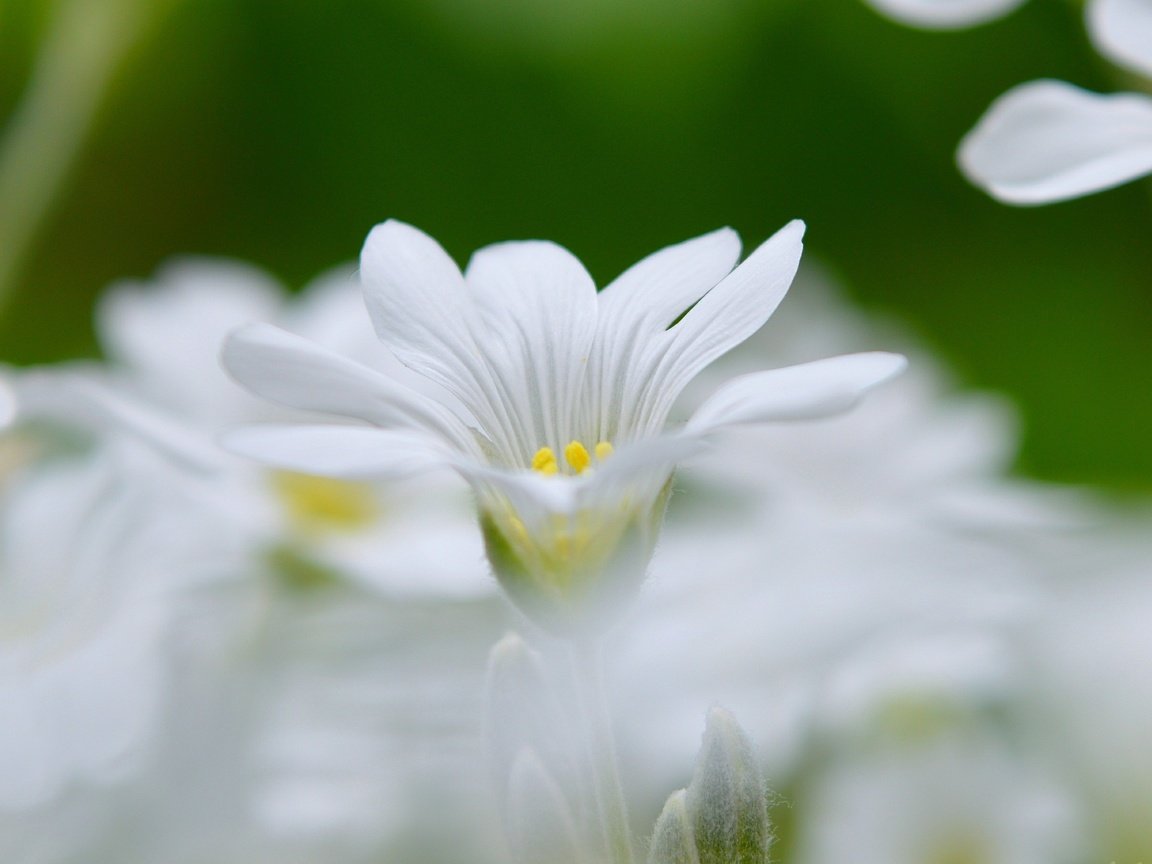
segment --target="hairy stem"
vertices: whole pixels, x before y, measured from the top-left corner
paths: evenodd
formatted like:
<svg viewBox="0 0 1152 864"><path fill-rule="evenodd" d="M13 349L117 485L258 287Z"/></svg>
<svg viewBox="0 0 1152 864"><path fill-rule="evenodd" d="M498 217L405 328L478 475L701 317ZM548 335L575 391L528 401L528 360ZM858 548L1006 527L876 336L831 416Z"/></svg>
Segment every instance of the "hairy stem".
<svg viewBox="0 0 1152 864"><path fill-rule="evenodd" d="M614 864L633 864L634 858L626 804L619 776L614 738L604 682L602 652L599 642L586 642L573 645L572 656L577 686L577 694L584 717L597 809L610 861Z"/></svg>

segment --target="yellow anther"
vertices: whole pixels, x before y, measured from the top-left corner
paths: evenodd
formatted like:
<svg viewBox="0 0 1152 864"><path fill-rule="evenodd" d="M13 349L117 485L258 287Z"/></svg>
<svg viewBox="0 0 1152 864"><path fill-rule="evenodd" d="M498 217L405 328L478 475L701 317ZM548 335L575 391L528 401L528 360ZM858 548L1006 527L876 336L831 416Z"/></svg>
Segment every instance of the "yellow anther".
<svg viewBox="0 0 1152 864"><path fill-rule="evenodd" d="M574 440L567 445L564 452L567 462L578 474L584 472L591 464L591 458L587 450L583 444Z"/></svg>
<svg viewBox="0 0 1152 864"><path fill-rule="evenodd" d="M606 441L601 441L595 445L594 451L597 461L603 461L612 455L614 451L612 444Z"/></svg>
<svg viewBox="0 0 1152 864"><path fill-rule="evenodd" d="M552 475L558 473L558 465L555 453L550 447L542 447L534 455L532 461L532 469L546 475Z"/></svg>

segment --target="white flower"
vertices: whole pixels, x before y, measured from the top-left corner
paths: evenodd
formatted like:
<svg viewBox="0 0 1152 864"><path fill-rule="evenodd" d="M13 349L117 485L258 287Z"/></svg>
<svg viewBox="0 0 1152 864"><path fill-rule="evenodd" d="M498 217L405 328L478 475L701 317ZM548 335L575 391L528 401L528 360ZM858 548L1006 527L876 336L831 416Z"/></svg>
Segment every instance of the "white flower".
<svg viewBox="0 0 1152 864"><path fill-rule="evenodd" d="M476 252L464 275L435 240L407 225L392 220L373 229L362 252L361 275L369 314L381 339L404 364L445 389L438 399L269 325L254 325L231 336L224 349L224 365L243 386L278 403L354 420L323 425L250 428L228 438L232 449L293 470L337 476L401 476L449 466L470 482L478 494L489 557L506 590L526 609L562 626L614 604L620 591L642 579L674 465L720 428L765 422L830 416L852 407L865 391L901 370L904 358L882 352L855 355L743 376L718 390L679 431L664 430L673 403L695 374L760 328L785 294L799 261L803 225L794 221L766 242L733 271L740 249L736 233L726 229L656 252L628 270L599 293L583 266L568 251L546 241L501 243ZM607 568L619 579L600 579Z"/></svg>
<svg viewBox="0 0 1152 864"><path fill-rule="evenodd" d="M841 760L825 775L810 784L807 798L796 803L796 812L801 815L797 858L798 864L822 864L849 859L866 864L1054 864L1084 860L1085 846L1072 797L1051 778L1007 746L992 741L956 739L897 755L889 752L857 760Z"/></svg>
<svg viewBox="0 0 1152 864"><path fill-rule="evenodd" d="M621 748L628 763L674 767L689 762L697 744L700 706L719 701L741 716L776 781L803 764L814 732L827 718L827 683L854 675L855 658L878 657L860 691L878 692L916 673L944 683L943 669L954 673L958 701L978 700L995 687L995 663L983 659L1009 640L1038 603L1046 558L1033 553L1085 521L1059 490L1039 490L1004 476L1016 449L1015 431L1005 404L984 394L955 394L932 356L911 349L912 368L850 414L815 426L788 426L728 433L724 445L680 474L666 533L627 629L613 636L614 681L624 717ZM829 288L802 271L797 293L756 337L702 378L857 348L895 335L820 290ZM661 799L675 775L650 784Z"/></svg>
<svg viewBox="0 0 1152 864"><path fill-rule="evenodd" d="M1005 203L1027 205L1061 201L1108 189L1152 173L1152 98L1136 92L1102 96L1059 81L1041 80L1019 85L997 99L961 144L958 154L959 165L971 181ZM1089 33L1099 51L1115 64L1152 79L1152 0L1093 0L1085 9Z"/></svg>
<svg viewBox="0 0 1152 864"><path fill-rule="evenodd" d="M273 319L290 331L341 349L366 362L397 364L379 344L364 316L359 290L347 267L319 277L294 299L264 273L241 262L188 258L167 263L152 280L114 284L103 296L97 309L98 332L110 364L80 371L46 370L36 373L44 380L28 398L57 419L76 422L82 409L97 416L98 437L130 431L166 456L174 490L180 492L180 506L219 522L214 549L222 550L227 539L234 551L212 563L212 574L258 569L270 556L300 573L325 571L347 577L393 596L404 594L468 596L487 591L480 538L468 513L467 494L459 481L434 485L352 483L255 466L217 448L215 439L224 429L248 422L298 418L241 392L219 367L219 345L230 330L254 320Z"/></svg>
<svg viewBox="0 0 1152 864"><path fill-rule="evenodd" d="M78 781L105 785L118 776L149 738L161 696L163 660L158 644L167 618L165 597L148 582L163 577L157 553L180 542L168 529L140 519L151 502L127 492L115 481L117 468L103 457L78 465L28 465L9 481L0 504L0 812L22 812L46 804Z"/></svg>

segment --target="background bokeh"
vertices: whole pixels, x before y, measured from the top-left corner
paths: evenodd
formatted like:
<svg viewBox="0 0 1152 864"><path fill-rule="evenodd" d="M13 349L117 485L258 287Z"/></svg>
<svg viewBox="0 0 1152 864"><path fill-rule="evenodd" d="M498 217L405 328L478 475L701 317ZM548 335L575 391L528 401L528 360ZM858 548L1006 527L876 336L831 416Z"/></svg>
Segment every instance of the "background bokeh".
<svg viewBox="0 0 1152 864"><path fill-rule="evenodd" d="M77 161L18 274L18 292L0 324L0 360L28 364L96 353L90 318L93 298L116 278L149 276L165 258L187 253L234 256L258 263L294 286L355 254L370 225L392 215L422 226L459 258L488 241L525 237L553 238L574 250L601 283L652 249L730 223L752 247L794 215L809 223L808 249L840 276L860 304L904 319L953 366L965 385L1008 393L1023 419L1022 472L1124 492L1152 490L1152 210L1147 183L1048 208L1008 209L967 184L953 165L954 146L994 97L1015 83L1039 77L1062 77L1096 90L1116 89L1115 73L1087 46L1077 4L1034 0L1004 22L960 33L921 33L882 19L858 0L600 0L584 2L449 0L137 0L155 18L118 71ZM55 3L0 1L0 119L17 106Z"/></svg>

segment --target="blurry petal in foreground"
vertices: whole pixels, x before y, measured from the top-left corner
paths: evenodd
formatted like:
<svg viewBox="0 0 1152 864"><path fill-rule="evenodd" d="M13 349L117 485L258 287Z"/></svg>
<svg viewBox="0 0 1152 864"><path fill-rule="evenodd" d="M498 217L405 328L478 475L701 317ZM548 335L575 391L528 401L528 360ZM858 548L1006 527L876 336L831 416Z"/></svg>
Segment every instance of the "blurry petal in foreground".
<svg viewBox="0 0 1152 864"><path fill-rule="evenodd" d="M973 183L1005 203L1024 205L1061 201L1108 189L1152 172L1152 98L1133 94L1098 95L1059 81L1043 80L1020 85L999 98L962 142L957 156L962 170Z"/></svg>
<svg viewBox="0 0 1152 864"><path fill-rule="evenodd" d="M1094 0L1086 9L1086 21L1092 39L1101 53L1116 63L1152 79L1152 0Z"/></svg>
<svg viewBox="0 0 1152 864"><path fill-rule="evenodd" d="M869 4L882 14L907 25L931 29L958 29L979 25L1006 15L1022 4L1023 0L866 0Z"/></svg>

